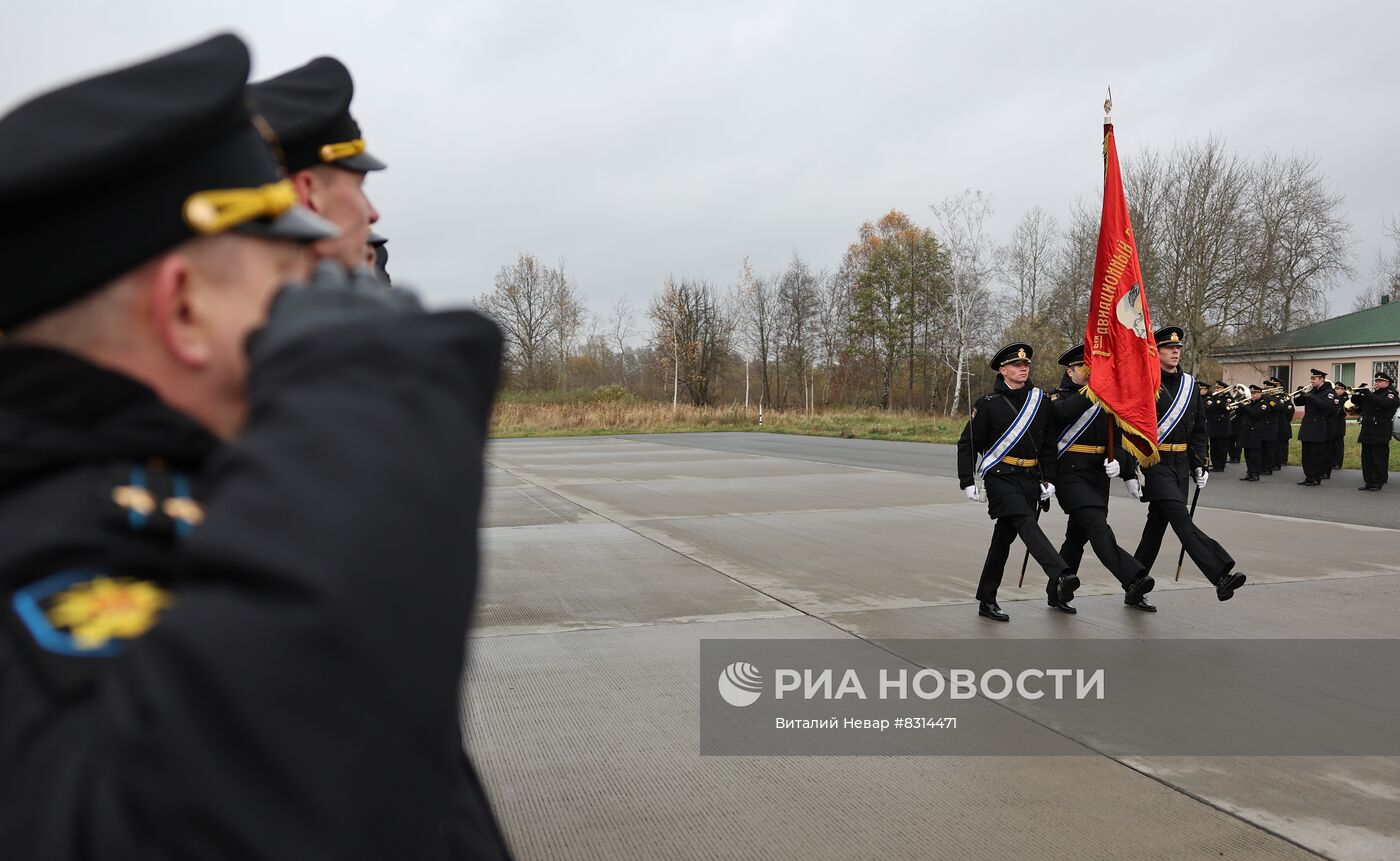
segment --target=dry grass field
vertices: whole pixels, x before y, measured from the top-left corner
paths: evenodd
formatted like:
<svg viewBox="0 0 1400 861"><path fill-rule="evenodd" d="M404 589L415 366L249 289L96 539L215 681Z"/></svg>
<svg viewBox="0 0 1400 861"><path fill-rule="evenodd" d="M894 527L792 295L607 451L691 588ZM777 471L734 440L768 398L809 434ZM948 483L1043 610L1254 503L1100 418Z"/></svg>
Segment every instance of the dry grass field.
<svg viewBox="0 0 1400 861"><path fill-rule="evenodd" d="M830 408L809 414L802 410L765 410L760 426L755 406L745 410L741 404L697 407L682 404L673 410L669 403L644 402L628 397L598 397L586 391L531 394L506 393L494 408L491 436L499 438L600 435L647 433L729 431L752 431L850 438L923 442L956 443L964 422L962 417L949 418L920 411L885 411L876 409ZM1357 439L1358 428L1349 424L1344 469L1359 469L1360 448ZM1400 444L1391 444L1390 470L1400 472ZM1291 442L1289 464L1301 463L1301 446L1296 439Z"/></svg>

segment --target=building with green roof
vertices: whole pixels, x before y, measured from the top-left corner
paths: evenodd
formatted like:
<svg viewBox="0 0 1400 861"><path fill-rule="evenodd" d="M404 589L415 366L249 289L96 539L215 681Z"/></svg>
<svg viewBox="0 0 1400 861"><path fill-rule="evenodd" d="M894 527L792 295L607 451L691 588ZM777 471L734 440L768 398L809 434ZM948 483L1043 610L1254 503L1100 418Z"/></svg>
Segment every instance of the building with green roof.
<svg viewBox="0 0 1400 861"><path fill-rule="evenodd" d="M1383 300L1379 306L1339 316L1255 342L1218 349L1212 355L1222 366L1223 377L1227 383L1257 383L1265 377L1278 377L1289 390L1307 381L1310 368L1328 371L1331 380L1351 386L1372 381L1375 373L1385 371L1394 377L1400 364L1400 302Z"/></svg>

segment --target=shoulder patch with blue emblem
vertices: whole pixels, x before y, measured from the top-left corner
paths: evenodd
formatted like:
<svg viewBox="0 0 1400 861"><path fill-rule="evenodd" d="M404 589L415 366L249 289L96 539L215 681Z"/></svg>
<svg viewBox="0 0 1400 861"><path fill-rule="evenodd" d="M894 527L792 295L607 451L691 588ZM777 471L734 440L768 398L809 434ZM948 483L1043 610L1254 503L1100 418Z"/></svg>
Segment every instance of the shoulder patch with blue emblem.
<svg viewBox="0 0 1400 861"><path fill-rule="evenodd" d="M32 583L14 592L10 598L15 614L38 646L46 652L73 657L109 657L119 654L127 643L143 635L157 623L161 612L174 604L174 596L164 587L145 579L111 575L98 568L84 568L59 573Z"/></svg>

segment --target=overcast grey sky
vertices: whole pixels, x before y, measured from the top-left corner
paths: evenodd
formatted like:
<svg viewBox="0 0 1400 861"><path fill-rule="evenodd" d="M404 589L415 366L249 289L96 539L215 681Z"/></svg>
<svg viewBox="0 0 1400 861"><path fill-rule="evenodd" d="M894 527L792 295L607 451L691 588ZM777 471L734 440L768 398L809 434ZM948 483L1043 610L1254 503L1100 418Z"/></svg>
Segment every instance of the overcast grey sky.
<svg viewBox="0 0 1400 861"><path fill-rule="evenodd" d="M1080 196L1097 208L1103 90L1111 82L1121 154L1216 134L1246 158L1272 150L1315 154L1353 224L1358 282L1371 274L1386 218L1400 212L1396 37L1400 8L1388 3L1047 3L590 2L586 3L256 0L233 4L159 0L55 2L7 8L0 65L0 103L4 108L55 83L229 29L250 41L258 79L328 53L342 58L357 78L356 112L372 151L391 165L367 183L391 242L391 272L440 303L474 298L521 251L566 264L596 312L623 294L642 306L669 274L732 284L746 255L759 273L779 270L795 250L818 267L834 267L861 223L896 207L931 226L930 204L969 187L990 193L997 208L991 231L1002 242L1024 210L1039 203L1062 220ZM1349 310L1354 288L1346 283L1330 297L1333 314Z"/></svg>

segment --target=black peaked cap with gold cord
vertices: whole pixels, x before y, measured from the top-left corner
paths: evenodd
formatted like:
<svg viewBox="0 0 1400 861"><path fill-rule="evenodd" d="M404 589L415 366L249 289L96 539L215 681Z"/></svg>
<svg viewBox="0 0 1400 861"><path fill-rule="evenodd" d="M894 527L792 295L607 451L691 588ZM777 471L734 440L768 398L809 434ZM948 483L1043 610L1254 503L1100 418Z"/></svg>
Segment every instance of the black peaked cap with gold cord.
<svg viewBox="0 0 1400 861"><path fill-rule="evenodd" d="M284 177L270 147L266 129L252 116L245 93L251 58L245 43L226 33L176 51L55 89L24 103L0 119L0 258L6 261L7 277L0 287L0 328L9 329L80 299L150 259L190 239L230 232L307 242L335 235L335 227L296 204L295 190Z"/></svg>

